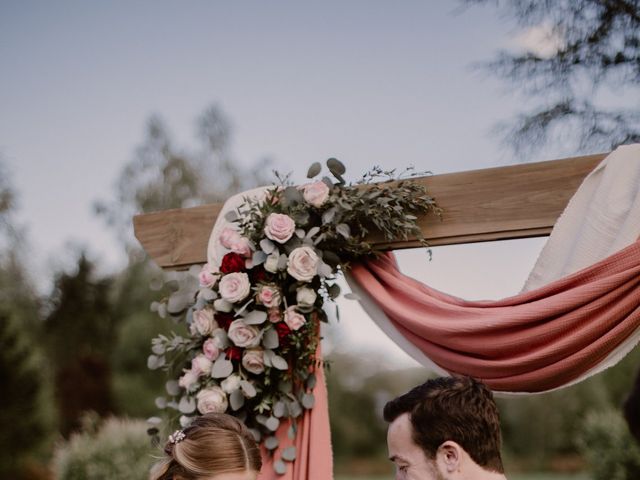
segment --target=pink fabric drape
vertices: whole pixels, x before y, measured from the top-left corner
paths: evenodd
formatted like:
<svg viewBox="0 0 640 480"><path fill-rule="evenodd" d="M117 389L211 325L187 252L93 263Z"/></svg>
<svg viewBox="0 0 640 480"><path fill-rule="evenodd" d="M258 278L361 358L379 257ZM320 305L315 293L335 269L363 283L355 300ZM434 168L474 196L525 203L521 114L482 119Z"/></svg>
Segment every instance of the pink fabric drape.
<svg viewBox="0 0 640 480"><path fill-rule="evenodd" d="M323 369L318 367L315 373L317 382L313 392L315 399L315 407L311 410L307 410L298 422L298 429L295 440L290 440L287 434L289 426L288 420L281 423L276 435L280 442L280 447L275 457L270 456L263 448L263 467L257 480L331 480L333 476L333 462L330 433L327 389ZM285 448L295 444L297 453L296 459L293 463L285 462L287 469L286 475L278 476L273 469L273 462L280 458L280 452ZM319 345L315 356L321 359L321 349Z"/></svg>
<svg viewBox="0 0 640 480"><path fill-rule="evenodd" d="M351 277L384 312L401 334L434 362L448 372L465 374L484 380L493 390L517 392L540 392L563 386L580 377L599 364L640 327L640 240L598 263L540 288L497 301L468 301L440 292L402 274L391 254L353 266Z"/></svg>

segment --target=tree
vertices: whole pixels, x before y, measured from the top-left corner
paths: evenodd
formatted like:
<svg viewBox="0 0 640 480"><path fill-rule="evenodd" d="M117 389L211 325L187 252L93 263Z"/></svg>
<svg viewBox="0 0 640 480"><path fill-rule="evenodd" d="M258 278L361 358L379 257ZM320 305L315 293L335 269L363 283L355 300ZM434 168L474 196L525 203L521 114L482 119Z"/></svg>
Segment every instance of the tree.
<svg viewBox="0 0 640 480"><path fill-rule="evenodd" d="M55 368L55 391L59 408L61 432L66 435L80 426L80 418L83 412L92 411L102 415L112 412L113 408L111 392L110 352L114 342L117 323L110 301L111 280L95 278L93 265L82 252L79 257L76 272L59 274L51 298L51 311L45 321L44 329L48 355Z"/></svg>
<svg viewBox="0 0 640 480"><path fill-rule="evenodd" d="M463 0L468 4L496 4L506 17L513 20L533 42L529 42L524 52L500 51L494 60L484 65L489 71L508 82L515 91L522 92L534 102L534 107L519 114L512 126L502 126L505 142L518 153L526 154L544 145L562 143L575 151L588 151L612 149L621 144L640 142L640 33L640 0L495 0ZM619 107L605 107L616 95L624 99Z"/></svg>

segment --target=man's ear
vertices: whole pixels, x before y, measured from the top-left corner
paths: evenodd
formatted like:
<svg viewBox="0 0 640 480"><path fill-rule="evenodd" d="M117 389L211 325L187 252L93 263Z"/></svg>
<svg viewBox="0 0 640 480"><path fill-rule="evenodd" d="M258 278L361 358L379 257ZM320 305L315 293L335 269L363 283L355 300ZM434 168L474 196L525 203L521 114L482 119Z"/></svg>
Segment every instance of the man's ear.
<svg viewBox="0 0 640 480"><path fill-rule="evenodd" d="M455 442L451 441L446 441L439 446L436 455L436 461L442 470L450 474L460 470L462 462L463 451L461 446Z"/></svg>

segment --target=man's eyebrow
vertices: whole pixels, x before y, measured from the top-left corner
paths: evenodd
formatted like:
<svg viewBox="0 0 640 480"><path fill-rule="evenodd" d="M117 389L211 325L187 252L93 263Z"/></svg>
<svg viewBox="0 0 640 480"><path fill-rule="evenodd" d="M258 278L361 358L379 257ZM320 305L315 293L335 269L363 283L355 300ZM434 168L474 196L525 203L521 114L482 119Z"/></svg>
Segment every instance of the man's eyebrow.
<svg viewBox="0 0 640 480"><path fill-rule="evenodd" d="M408 460L403 457L399 455L393 455L389 457L390 462L391 461L394 462L397 460L404 461L402 462L408 463Z"/></svg>

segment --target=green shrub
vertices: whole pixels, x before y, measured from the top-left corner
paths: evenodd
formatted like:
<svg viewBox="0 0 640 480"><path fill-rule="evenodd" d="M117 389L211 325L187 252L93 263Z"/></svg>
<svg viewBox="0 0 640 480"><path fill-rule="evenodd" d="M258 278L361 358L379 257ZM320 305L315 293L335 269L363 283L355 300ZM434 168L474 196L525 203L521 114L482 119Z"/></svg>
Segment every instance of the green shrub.
<svg viewBox="0 0 640 480"><path fill-rule="evenodd" d="M105 421L96 429L85 427L83 432L72 435L69 441L62 444L56 449L54 460L54 470L56 480L147 480L150 467L154 460L152 456L154 450L151 446L149 438L146 432L147 426L144 421L135 421L112 418Z"/></svg>
<svg viewBox="0 0 640 480"><path fill-rule="evenodd" d="M578 445L590 465L593 480L638 480L640 476L640 448L631 435L625 422L619 411L612 409L590 413L586 418L578 437Z"/></svg>

